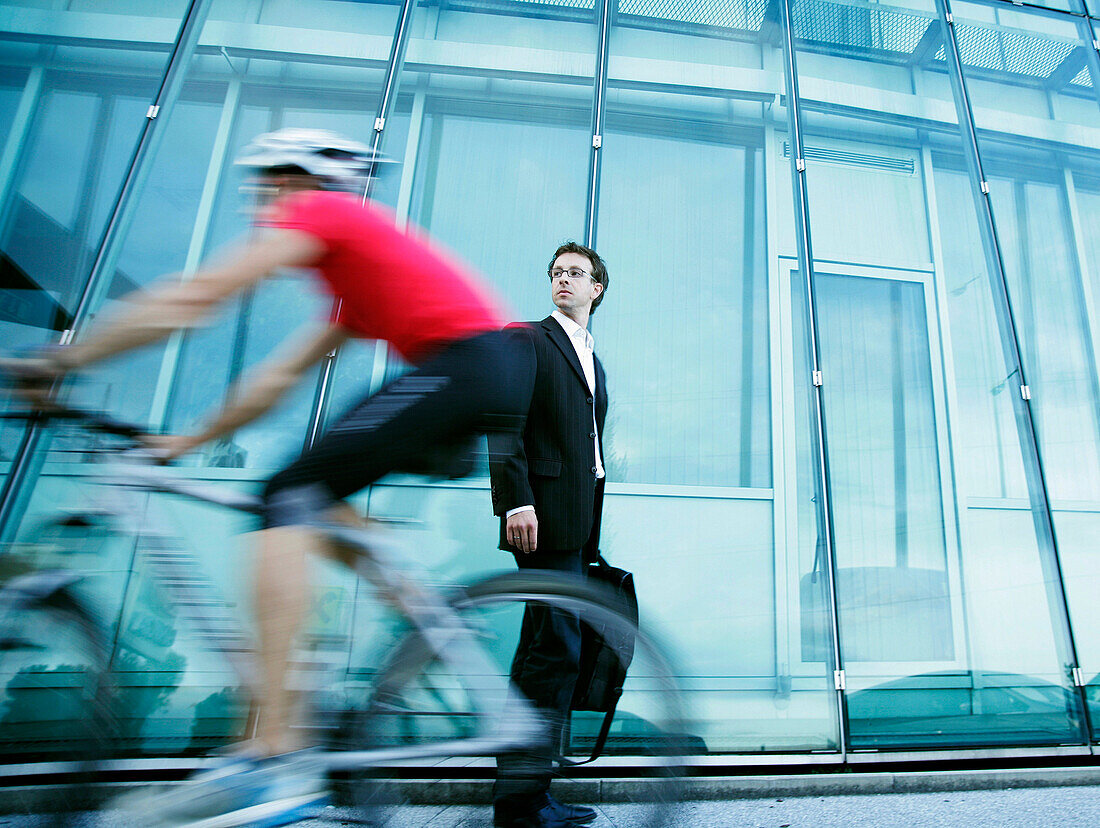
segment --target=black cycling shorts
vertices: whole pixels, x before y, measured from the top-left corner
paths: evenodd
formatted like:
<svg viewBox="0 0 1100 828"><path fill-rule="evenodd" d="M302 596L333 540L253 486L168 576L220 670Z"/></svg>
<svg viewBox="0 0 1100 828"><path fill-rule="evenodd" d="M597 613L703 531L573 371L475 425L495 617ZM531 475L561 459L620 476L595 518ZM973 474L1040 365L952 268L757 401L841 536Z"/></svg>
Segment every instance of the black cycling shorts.
<svg viewBox="0 0 1100 828"><path fill-rule="evenodd" d="M480 434L497 431L521 431L531 397L534 375L534 356L521 338L493 332L452 343L419 366L358 403L333 424L315 445L269 481L262 493L264 528L303 524L340 500L360 490L390 472L422 470L434 448L458 446Z"/></svg>

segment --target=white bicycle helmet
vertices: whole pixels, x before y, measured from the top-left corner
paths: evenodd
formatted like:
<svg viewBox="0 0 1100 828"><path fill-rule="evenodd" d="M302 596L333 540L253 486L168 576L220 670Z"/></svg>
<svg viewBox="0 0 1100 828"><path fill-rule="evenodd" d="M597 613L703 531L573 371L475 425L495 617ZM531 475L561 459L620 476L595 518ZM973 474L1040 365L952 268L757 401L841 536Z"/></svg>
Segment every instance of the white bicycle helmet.
<svg viewBox="0 0 1100 828"><path fill-rule="evenodd" d="M235 161L236 165L251 167L259 172L297 168L322 180L326 188L353 191L362 189L367 179L377 175L381 167L394 162L365 145L326 130L295 128L285 128L280 130L259 135L245 148Z"/></svg>

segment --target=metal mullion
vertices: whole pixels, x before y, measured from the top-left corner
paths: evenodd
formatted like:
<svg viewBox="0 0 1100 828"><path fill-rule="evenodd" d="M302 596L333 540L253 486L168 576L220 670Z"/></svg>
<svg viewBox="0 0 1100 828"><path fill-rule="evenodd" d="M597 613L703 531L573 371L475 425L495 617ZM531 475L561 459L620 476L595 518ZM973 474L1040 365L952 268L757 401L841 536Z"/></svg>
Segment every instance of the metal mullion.
<svg viewBox="0 0 1100 828"><path fill-rule="evenodd" d="M60 344L69 344L81 328L88 322L111 281L127 232L136 210L139 193L148 175L164 130L157 127L169 115L182 88L187 63L194 52L208 11L210 0L190 0L168 59L156 93L151 103L121 186L99 242L91 269L72 315L72 326L61 334ZM47 446L41 445L45 431L31 424L24 433L0 492L0 543L10 541L14 535L18 516L22 514L30 494L30 482L41 467Z"/></svg>
<svg viewBox="0 0 1100 828"><path fill-rule="evenodd" d="M1092 92L1099 108L1100 106L1100 31L1087 20L1079 20L1077 28L1085 43L1086 64L1089 68L1092 81ZM1092 21L1099 25L1098 21Z"/></svg>
<svg viewBox="0 0 1100 828"><path fill-rule="evenodd" d="M1028 386L1016 322L988 184L983 168L972 107L967 88L949 0L935 0L944 36L945 51L971 184L1001 344L1009 378L1016 374L1019 388L1011 395L1034 525L1039 546L1039 559L1058 619L1069 663L1064 666L1068 675L1073 675L1080 666L1071 619L1050 501L1036 428L1029 400L1023 392ZM1076 696L1080 707L1082 736L1085 744L1091 743L1091 728L1088 700L1083 687L1078 687Z"/></svg>
<svg viewBox="0 0 1100 828"><path fill-rule="evenodd" d="M384 130L395 99L399 76L402 70L410 36L410 26L417 0L403 0L393 38L374 126L371 148L374 153L380 153L383 142ZM312 448L322 431L331 399L331 388L340 349L335 349L325 357L317 382L305 444L306 449ZM367 181L361 200L365 205L369 199L374 180L372 175ZM333 304L333 319L337 318L343 303L338 298Z"/></svg>
<svg viewBox="0 0 1100 828"><path fill-rule="evenodd" d="M799 107L799 91L792 16L791 0L782 0L784 67L786 86L788 125L791 143L791 168L794 197L799 270L806 289L806 321L809 340L812 376L818 378L821 365L808 193ZM837 708L841 757L846 758L849 748L848 726L842 677L844 668L840 640L840 629L836 573L837 569L823 385L815 381L812 406L814 418L813 441L818 464L815 485L817 496L818 544L824 543L833 656L834 689Z"/></svg>
<svg viewBox="0 0 1100 828"><path fill-rule="evenodd" d="M0 159L0 235L6 231L8 218L15 201L13 193L20 161L43 93L45 70L44 63L31 68L26 79Z"/></svg>
<svg viewBox="0 0 1100 828"><path fill-rule="evenodd" d="M136 209L139 192L147 177L164 131L158 125L167 120L182 88L189 60L197 44L208 9L209 0L191 0L159 87L152 102L125 177L102 237L87 285L74 312L74 329L69 335L69 340L89 318L107 289Z"/></svg>
<svg viewBox="0 0 1100 828"><path fill-rule="evenodd" d="M592 129L585 224L585 245L594 249L596 242L596 230L602 160L602 145L605 116L606 88L610 46L610 35L613 0L601 0L597 43L596 64L593 85Z"/></svg>

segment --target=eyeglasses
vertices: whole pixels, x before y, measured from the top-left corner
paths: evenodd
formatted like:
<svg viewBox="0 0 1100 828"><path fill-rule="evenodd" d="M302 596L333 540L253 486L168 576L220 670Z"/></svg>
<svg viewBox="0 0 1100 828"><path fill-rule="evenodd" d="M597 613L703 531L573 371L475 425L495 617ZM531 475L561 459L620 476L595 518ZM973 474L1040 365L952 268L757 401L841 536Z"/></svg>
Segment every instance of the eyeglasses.
<svg viewBox="0 0 1100 828"><path fill-rule="evenodd" d="M592 275L578 268L569 268L568 270L559 268L553 268L548 271L548 275L551 280L555 280L563 276L567 276L571 279L576 280L587 278L594 278Z"/></svg>

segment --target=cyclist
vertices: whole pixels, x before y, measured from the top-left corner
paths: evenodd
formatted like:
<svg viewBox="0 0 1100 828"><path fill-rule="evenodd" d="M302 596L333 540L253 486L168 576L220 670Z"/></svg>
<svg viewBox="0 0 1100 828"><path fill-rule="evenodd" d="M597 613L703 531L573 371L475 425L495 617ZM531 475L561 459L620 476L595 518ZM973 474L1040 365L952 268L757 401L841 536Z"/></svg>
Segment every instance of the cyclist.
<svg viewBox="0 0 1100 828"><path fill-rule="evenodd" d="M339 303L333 319L264 364L253 381L196 435L164 438L159 447L169 459L236 429L267 411L309 368L351 336L386 340L414 366L413 370L355 405L309 450L269 480L262 493L262 529L254 535L259 675L259 726L250 750L187 784L154 807L166 823L191 824L217 813L219 826L288 824L326 800L327 792L319 769L303 775L302 767L315 766L291 731L291 698L285 682L292 644L308 607L307 557L310 551L341 559L340 550L328 548L308 522L388 472L415 467L430 447L455 445L480 432L521 429L531 392L534 358L500 331L508 317L488 287L424 241L397 229L392 215L355 197L382 162L368 147L320 130L286 129L258 136L235 162L256 171L261 189L272 197L253 222L261 229L222 262L203 267L195 276L128 299L127 308L75 345L46 350L36 358L40 375L54 379L110 356L159 340L172 331L197 325L218 303L288 267L311 268Z"/></svg>

